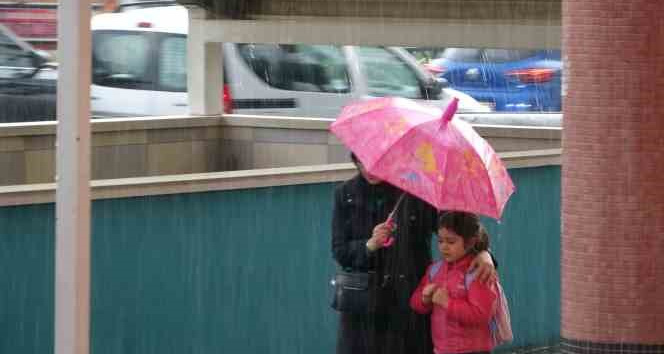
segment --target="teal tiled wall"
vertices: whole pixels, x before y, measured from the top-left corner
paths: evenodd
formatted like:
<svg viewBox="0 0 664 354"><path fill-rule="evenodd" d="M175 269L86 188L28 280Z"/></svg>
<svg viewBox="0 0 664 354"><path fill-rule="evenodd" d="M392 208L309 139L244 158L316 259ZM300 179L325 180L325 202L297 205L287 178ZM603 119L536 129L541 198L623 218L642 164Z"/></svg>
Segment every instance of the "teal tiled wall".
<svg viewBox="0 0 664 354"><path fill-rule="evenodd" d="M93 202L92 279L92 354L202 353L334 353L336 315L329 307L329 278L334 268L331 258L329 231L333 183L242 190L102 200ZM511 302L513 325L518 346L541 345L555 342L559 336L560 308L560 167L510 169L517 188L500 224L488 221L494 252L500 263L501 277ZM0 353L51 353L53 345L54 206L50 204L0 208L0 334Z"/></svg>

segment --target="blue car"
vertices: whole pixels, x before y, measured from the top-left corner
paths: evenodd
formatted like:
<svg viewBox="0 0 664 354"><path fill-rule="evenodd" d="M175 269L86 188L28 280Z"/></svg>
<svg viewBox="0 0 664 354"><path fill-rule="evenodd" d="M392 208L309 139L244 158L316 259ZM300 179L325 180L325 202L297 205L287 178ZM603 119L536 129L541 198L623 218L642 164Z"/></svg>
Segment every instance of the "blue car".
<svg viewBox="0 0 664 354"><path fill-rule="evenodd" d="M446 80L452 88L466 93L496 111L555 112L561 112L561 72L562 66L560 50L524 50L469 48L446 48L440 57L425 65L437 78Z"/></svg>

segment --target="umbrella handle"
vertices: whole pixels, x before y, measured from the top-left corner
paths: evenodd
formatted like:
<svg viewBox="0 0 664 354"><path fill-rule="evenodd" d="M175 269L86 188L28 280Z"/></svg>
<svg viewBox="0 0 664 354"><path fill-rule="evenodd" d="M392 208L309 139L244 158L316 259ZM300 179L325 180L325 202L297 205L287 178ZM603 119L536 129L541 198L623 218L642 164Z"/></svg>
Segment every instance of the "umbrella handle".
<svg viewBox="0 0 664 354"><path fill-rule="evenodd" d="M401 196L400 196L395 205L392 211L390 212L386 221L388 222L392 222L394 221L394 217L399 206L403 200L405 196L406 192L402 192Z"/></svg>
<svg viewBox="0 0 664 354"><path fill-rule="evenodd" d="M396 225L394 221L394 217L399 206L403 200L405 196L405 192L403 192L399 198L393 209L388 216L387 221L386 219L387 224L392 226L392 227L393 232ZM389 247L394 244L396 238L392 237L388 237L383 243L383 247Z"/></svg>

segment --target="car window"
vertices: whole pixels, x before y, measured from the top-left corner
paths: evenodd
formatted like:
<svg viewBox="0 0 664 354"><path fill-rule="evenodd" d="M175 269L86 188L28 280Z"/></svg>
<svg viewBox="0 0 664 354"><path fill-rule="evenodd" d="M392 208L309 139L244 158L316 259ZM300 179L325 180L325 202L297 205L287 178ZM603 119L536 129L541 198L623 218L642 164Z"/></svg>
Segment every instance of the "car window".
<svg viewBox="0 0 664 354"><path fill-rule="evenodd" d="M334 93L346 93L350 91L350 82L345 58L339 47L330 45L288 45L266 44L238 44L238 50L243 60L259 78L270 86L285 90Z"/></svg>
<svg viewBox="0 0 664 354"><path fill-rule="evenodd" d="M0 33L0 67L7 67L17 69L31 69L33 66L33 57L31 53L25 50L18 45L8 36L1 32ZM14 70L10 71L0 70L0 78L11 78L22 73L22 71L16 71Z"/></svg>
<svg viewBox="0 0 664 354"><path fill-rule="evenodd" d="M149 90L154 89L154 82L151 70L150 49L151 35L141 32L131 32L109 31L95 33L93 39L93 83L97 85L124 88Z"/></svg>
<svg viewBox="0 0 664 354"><path fill-rule="evenodd" d="M373 96L381 97L386 96L394 96L410 98L422 98L422 92L418 78L414 70L394 54L384 48L378 47L360 47L358 52L362 71L366 77L367 83L368 93Z"/></svg>
<svg viewBox="0 0 664 354"><path fill-rule="evenodd" d="M186 36L169 35L164 37L160 43L160 48L158 51L158 63L159 61L158 78L159 88L168 91L179 91L183 92L187 90L187 85L186 44Z"/></svg>
<svg viewBox="0 0 664 354"><path fill-rule="evenodd" d="M513 61L517 61L532 57L536 55L536 51L532 50L520 50L498 49L486 49L485 48L483 62L501 63Z"/></svg>
<svg viewBox="0 0 664 354"><path fill-rule="evenodd" d="M444 50L442 57L449 60L453 61L462 62L477 62L481 61L482 53L481 49L471 48L448 48Z"/></svg>
<svg viewBox="0 0 664 354"><path fill-rule="evenodd" d="M492 49L470 48L447 48L443 53L442 57L449 60L459 62L471 62L494 63L501 63L513 61L517 61L532 57L536 55L536 50L506 49Z"/></svg>

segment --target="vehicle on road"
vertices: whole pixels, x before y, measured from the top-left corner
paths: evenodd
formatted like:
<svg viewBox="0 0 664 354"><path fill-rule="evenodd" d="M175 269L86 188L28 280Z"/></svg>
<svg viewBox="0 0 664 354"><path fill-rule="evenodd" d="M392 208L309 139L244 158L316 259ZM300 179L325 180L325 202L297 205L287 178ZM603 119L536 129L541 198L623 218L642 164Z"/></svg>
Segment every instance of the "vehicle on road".
<svg viewBox="0 0 664 354"><path fill-rule="evenodd" d="M562 66L560 50L500 49L478 48L446 48L439 57L426 64L426 68L438 78L445 81L453 88L468 94L477 100L497 111L557 112L561 112L561 80Z"/></svg>
<svg viewBox="0 0 664 354"><path fill-rule="evenodd" d="M0 24L0 123L7 123L46 120L55 120L56 112L57 65L52 62L49 54L35 49L12 33L8 28Z"/></svg>
<svg viewBox="0 0 664 354"><path fill-rule="evenodd" d="M363 47L330 45L223 43L225 85L219 95L226 113L319 117L336 117L342 107L353 100L384 96L406 97L441 106L454 97L460 98L460 111L490 111L465 93L442 87L405 49L393 47ZM92 18L93 48L93 79L91 107L95 116L130 116L185 115L189 113L187 90L187 52L188 13L185 7L177 5L156 7L129 7L121 12L96 15Z"/></svg>

